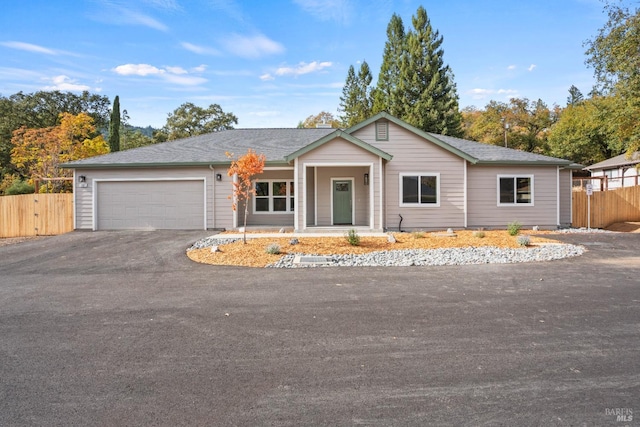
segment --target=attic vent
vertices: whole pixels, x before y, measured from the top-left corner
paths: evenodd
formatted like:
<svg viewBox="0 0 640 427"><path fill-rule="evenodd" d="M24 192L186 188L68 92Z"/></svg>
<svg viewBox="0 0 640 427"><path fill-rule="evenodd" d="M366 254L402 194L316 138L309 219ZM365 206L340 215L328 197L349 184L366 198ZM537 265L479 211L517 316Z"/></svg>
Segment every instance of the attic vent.
<svg viewBox="0 0 640 427"><path fill-rule="evenodd" d="M379 141L388 141L389 137L388 132L388 122L384 121L379 121L377 122L376 123L376 140Z"/></svg>

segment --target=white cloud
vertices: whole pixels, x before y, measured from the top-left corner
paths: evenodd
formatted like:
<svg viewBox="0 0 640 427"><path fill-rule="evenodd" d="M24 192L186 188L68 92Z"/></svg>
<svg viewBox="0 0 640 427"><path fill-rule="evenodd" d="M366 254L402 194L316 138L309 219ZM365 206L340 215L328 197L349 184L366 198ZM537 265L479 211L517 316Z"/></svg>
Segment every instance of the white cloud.
<svg viewBox="0 0 640 427"><path fill-rule="evenodd" d="M141 13L123 8L121 8L121 14L122 22L128 24L145 26L154 29L162 31L167 31L168 27L164 24L149 16Z"/></svg>
<svg viewBox="0 0 640 427"><path fill-rule="evenodd" d="M167 31L168 27L163 23L148 15L137 11L129 7L129 2L118 0L97 0L106 9L94 14L93 18L99 21L117 25L126 25L143 26L162 31ZM151 0L154 6L165 9L179 7L171 1L159 1Z"/></svg>
<svg viewBox="0 0 640 427"><path fill-rule="evenodd" d="M178 75L183 74L187 74L188 72L188 71L181 67L175 67L167 66L166 68L165 66L167 72Z"/></svg>
<svg viewBox="0 0 640 427"><path fill-rule="evenodd" d="M296 76L307 74L320 71L325 68L332 66L332 62L320 62L314 61L310 63L301 62L295 67L281 67L276 70L275 74L281 76L291 75Z"/></svg>
<svg viewBox="0 0 640 427"><path fill-rule="evenodd" d="M224 41L225 46L229 52L238 56L252 59L259 58L263 56L283 53L285 49L283 45L270 39L263 35L249 36L233 35Z"/></svg>
<svg viewBox="0 0 640 427"><path fill-rule="evenodd" d="M205 71L207 67L205 64L202 64L196 67L193 67L191 70L192 72L201 73Z"/></svg>
<svg viewBox="0 0 640 427"><path fill-rule="evenodd" d="M197 45L187 42L182 42L181 44L183 48L191 52L201 55L218 55L221 53L217 50L209 47Z"/></svg>
<svg viewBox="0 0 640 427"><path fill-rule="evenodd" d="M479 100L486 99L492 96L496 95L500 95L506 98L510 98L518 96L518 91L513 89L499 89L497 90L493 89L475 88L465 92L469 95L474 99Z"/></svg>
<svg viewBox="0 0 640 427"><path fill-rule="evenodd" d="M321 21L327 21L331 20L337 22L345 24L349 22L353 13L354 7L351 0L294 0L294 2L306 12L310 14L315 18Z"/></svg>
<svg viewBox="0 0 640 427"><path fill-rule="evenodd" d="M528 67L528 71L530 72L532 71L536 68L536 64L532 64Z"/></svg>
<svg viewBox="0 0 640 427"><path fill-rule="evenodd" d="M48 90L71 91L86 91L91 90L91 86L79 84L65 75L58 75L60 76L55 76L50 79L53 84L52 86L47 86L43 89Z"/></svg>
<svg viewBox="0 0 640 427"><path fill-rule="evenodd" d="M518 67L515 65L509 65L507 68L507 70L514 70Z"/></svg>
<svg viewBox="0 0 640 427"><path fill-rule="evenodd" d="M142 76L164 74L165 70L160 69L154 66L147 64L126 64L115 67L113 70L116 74L128 76L129 75L135 75Z"/></svg>
<svg viewBox="0 0 640 427"><path fill-rule="evenodd" d="M148 64L126 64L115 67L111 70L115 73L124 76L156 76L167 82L183 86L196 86L206 83L207 79L197 76L192 75L185 69L180 66L159 68ZM203 65L194 69L203 71L205 67Z"/></svg>
<svg viewBox="0 0 640 427"><path fill-rule="evenodd" d="M258 78L263 81L270 81L276 79L269 73L265 73Z"/></svg>
<svg viewBox="0 0 640 427"><path fill-rule="evenodd" d="M36 53L40 53L50 55L58 55L59 53L58 51L40 46L28 43L13 41L9 41L5 42L0 42L0 45L14 49L26 51Z"/></svg>

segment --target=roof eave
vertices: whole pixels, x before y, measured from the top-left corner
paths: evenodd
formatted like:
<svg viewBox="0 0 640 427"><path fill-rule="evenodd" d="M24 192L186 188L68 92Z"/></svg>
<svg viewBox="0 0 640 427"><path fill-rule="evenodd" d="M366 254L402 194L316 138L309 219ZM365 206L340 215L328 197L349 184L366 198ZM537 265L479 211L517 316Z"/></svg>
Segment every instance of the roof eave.
<svg viewBox="0 0 640 427"><path fill-rule="evenodd" d="M536 166L570 166L573 164L568 161L535 161L497 160L480 160L475 164L482 165L513 165Z"/></svg>
<svg viewBox="0 0 640 427"><path fill-rule="evenodd" d="M337 130L329 134L305 146L286 156L285 159L288 163L303 155L317 148L334 139L341 138L348 141L361 148L386 160L389 161L393 158L393 156L341 130Z"/></svg>

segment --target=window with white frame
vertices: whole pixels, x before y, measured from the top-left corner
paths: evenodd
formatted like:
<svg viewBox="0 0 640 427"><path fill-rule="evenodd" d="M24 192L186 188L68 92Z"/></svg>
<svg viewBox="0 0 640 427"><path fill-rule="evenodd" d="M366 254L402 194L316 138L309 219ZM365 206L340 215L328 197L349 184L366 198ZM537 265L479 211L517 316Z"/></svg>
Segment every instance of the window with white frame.
<svg viewBox="0 0 640 427"><path fill-rule="evenodd" d="M400 206L413 206L436 207L440 205L440 175L437 173L408 173L404 174L400 174Z"/></svg>
<svg viewBox="0 0 640 427"><path fill-rule="evenodd" d="M253 213L294 213L295 200L294 196L295 192L294 182L283 180L260 180L255 183L254 205Z"/></svg>
<svg viewBox="0 0 640 427"><path fill-rule="evenodd" d="M533 176L525 175L526 176L504 175L498 175L498 205L505 206L524 205L522 206L533 205L533 181L534 183Z"/></svg>

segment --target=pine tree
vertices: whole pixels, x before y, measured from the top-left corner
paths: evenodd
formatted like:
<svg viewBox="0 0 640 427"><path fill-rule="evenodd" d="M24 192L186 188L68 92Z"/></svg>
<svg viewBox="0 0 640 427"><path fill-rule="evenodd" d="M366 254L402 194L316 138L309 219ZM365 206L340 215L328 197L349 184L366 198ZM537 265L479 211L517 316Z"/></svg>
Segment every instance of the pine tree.
<svg viewBox="0 0 640 427"><path fill-rule="evenodd" d="M455 136L462 136L462 130L461 125L462 119L459 111L458 98L452 72L449 66L444 64L443 56L445 52L442 48L443 38L438 31L433 29L425 9L421 5L417 11L416 15L412 17L413 30L409 31L406 37L406 52L400 63L400 78L398 83L402 104L406 107L404 113L399 117L410 124L425 131Z"/></svg>
<svg viewBox="0 0 640 427"><path fill-rule="evenodd" d="M366 119L372 115L372 107L371 86L372 76L368 65L365 60L361 65L360 69L357 75L353 66L350 66L348 72L345 84L343 88L343 94L340 98L340 109L343 113L340 117L343 126L348 128Z"/></svg>
<svg viewBox="0 0 640 427"><path fill-rule="evenodd" d="M385 111L397 117L403 117L404 106L401 101L398 92L398 86L400 79L400 64L406 50L406 39L403 21L397 14L394 13L387 27L387 38L383 53L383 58L378 78L376 88L373 95L373 114Z"/></svg>
<svg viewBox="0 0 640 427"><path fill-rule="evenodd" d="M109 137L108 141L110 150L111 152L115 152L120 151L120 124L121 118L120 113L119 96L116 95L114 100L113 107L111 114L111 118L109 128Z"/></svg>

